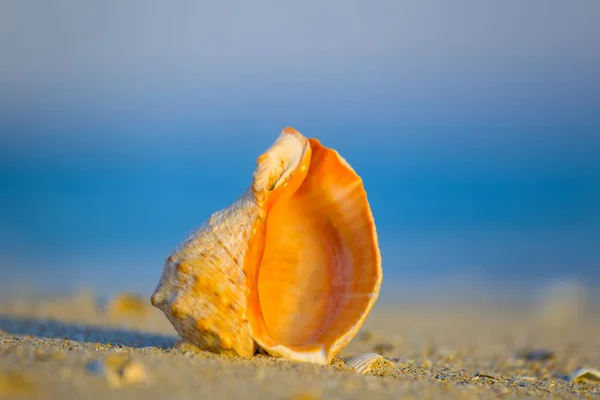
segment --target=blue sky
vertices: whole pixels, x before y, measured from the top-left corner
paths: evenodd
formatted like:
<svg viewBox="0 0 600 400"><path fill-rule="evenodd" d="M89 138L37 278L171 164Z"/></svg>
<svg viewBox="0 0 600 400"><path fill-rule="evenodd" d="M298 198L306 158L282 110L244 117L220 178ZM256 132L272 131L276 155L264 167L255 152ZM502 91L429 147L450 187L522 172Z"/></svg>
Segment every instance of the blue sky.
<svg viewBox="0 0 600 400"><path fill-rule="evenodd" d="M263 0L254 2L147 2L143 5L113 1L84 4L76 1L38 2L4 1L0 7L0 269L6 269L8 281L66 289L83 285L99 291L132 290L148 293L157 281L164 258L182 237L217 209L227 206L249 185L256 156L268 147L283 127L290 125L340 151L364 178L380 234L387 288L448 278L486 280L508 285L524 286L563 277L600 282L600 101L599 2L485 2L311 1L283 3Z"/></svg>

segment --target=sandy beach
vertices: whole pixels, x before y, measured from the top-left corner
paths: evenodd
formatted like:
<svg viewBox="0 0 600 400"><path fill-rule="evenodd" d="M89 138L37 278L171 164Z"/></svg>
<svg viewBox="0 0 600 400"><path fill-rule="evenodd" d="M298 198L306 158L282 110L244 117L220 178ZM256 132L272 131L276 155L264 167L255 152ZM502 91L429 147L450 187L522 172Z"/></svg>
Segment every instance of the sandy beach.
<svg viewBox="0 0 600 400"><path fill-rule="evenodd" d="M382 303L376 306L358 335L330 366L318 366L287 361L260 354L249 360L172 347L176 339L174 331L161 313L150 306L147 299L126 295L118 296L103 304L87 293L41 300L8 299L0 303L0 398L64 398L183 399L213 398L218 399L260 399L457 398L593 398L600 395L600 384L590 379L574 382L571 375L579 368L600 368L600 318L597 312L570 310L542 310L539 306L516 308L452 304L444 306L403 307ZM380 362L364 376L345 365L347 357L368 352L379 353L392 363Z"/></svg>

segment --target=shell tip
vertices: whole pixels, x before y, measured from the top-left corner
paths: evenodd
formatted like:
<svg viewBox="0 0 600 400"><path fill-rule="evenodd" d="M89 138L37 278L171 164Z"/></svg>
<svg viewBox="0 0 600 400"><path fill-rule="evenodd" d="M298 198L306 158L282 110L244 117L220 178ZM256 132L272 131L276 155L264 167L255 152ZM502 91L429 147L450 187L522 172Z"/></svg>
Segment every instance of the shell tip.
<svg viewBox="0 0 600 400"><path fill-rule="evenodd" d="M299 133L295 128L291 127L287 126L289 127L285 127L282 131L282 134L299 134Z"/></svg>

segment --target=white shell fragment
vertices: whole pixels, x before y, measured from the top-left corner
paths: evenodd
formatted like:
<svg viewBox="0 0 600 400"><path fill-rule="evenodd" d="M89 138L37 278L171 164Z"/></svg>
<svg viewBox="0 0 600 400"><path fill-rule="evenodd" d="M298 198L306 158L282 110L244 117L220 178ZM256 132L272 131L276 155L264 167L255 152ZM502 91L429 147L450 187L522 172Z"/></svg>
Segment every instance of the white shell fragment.
<svg viewBox="0 0 600 400"><path fill-rule="evenodd" d="M365 374L369 372L374 365L379 361L383 361L388 364L395 369L396 368L391 361L385 359L382 355L375 353L366 353L350 357L346 361L346 365L361 374Z"/></svg>
<svg viewBox="0 0 600 400"><path fill-rule="evenodd" d="M600 370L589 368L579 368L572 373L569 377L570 382L578 383L586 380L595 382L600 383Z"/></svg>

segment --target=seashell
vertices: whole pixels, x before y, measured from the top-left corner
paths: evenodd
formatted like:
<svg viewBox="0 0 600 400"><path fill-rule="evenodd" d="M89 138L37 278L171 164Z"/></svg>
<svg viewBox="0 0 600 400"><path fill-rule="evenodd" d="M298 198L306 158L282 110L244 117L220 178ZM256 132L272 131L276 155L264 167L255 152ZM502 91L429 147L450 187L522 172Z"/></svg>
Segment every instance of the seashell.
<svg viewBox="0 0 600 400"><path fill-rule="evenodd" d="M578 383L585 381L596 382L600 383L600 370L589 368L579 368L572 373L568 378L569 382Z"/></svg>
<svg viewBox="0 0 600 400"><path fill-rule="evenodd" d="M365 374L369 372L376 363L381 361L389 365L395 369L396 367L390 361L385 359L382 355L375 353L366 353L350 357L346 361L346 366L352 369L361 374Z"/></svg>
<svg viewBox="0 0 600 400"><path fill-rule="evenodd" d="M206 223L189 236L166 260L161 278L151 298L152 304L163 312L179 335L179 343L192 345L202 350L252 357L259 348L273 356L327 365L357 333L378 297L382 278L381 259L375 225L362 180L351 167L335 150L325 147L316 139L308 139L293 128L285 128L271 147L258 157L251 185L242 196L228 208L213 213Z"/></svg>

